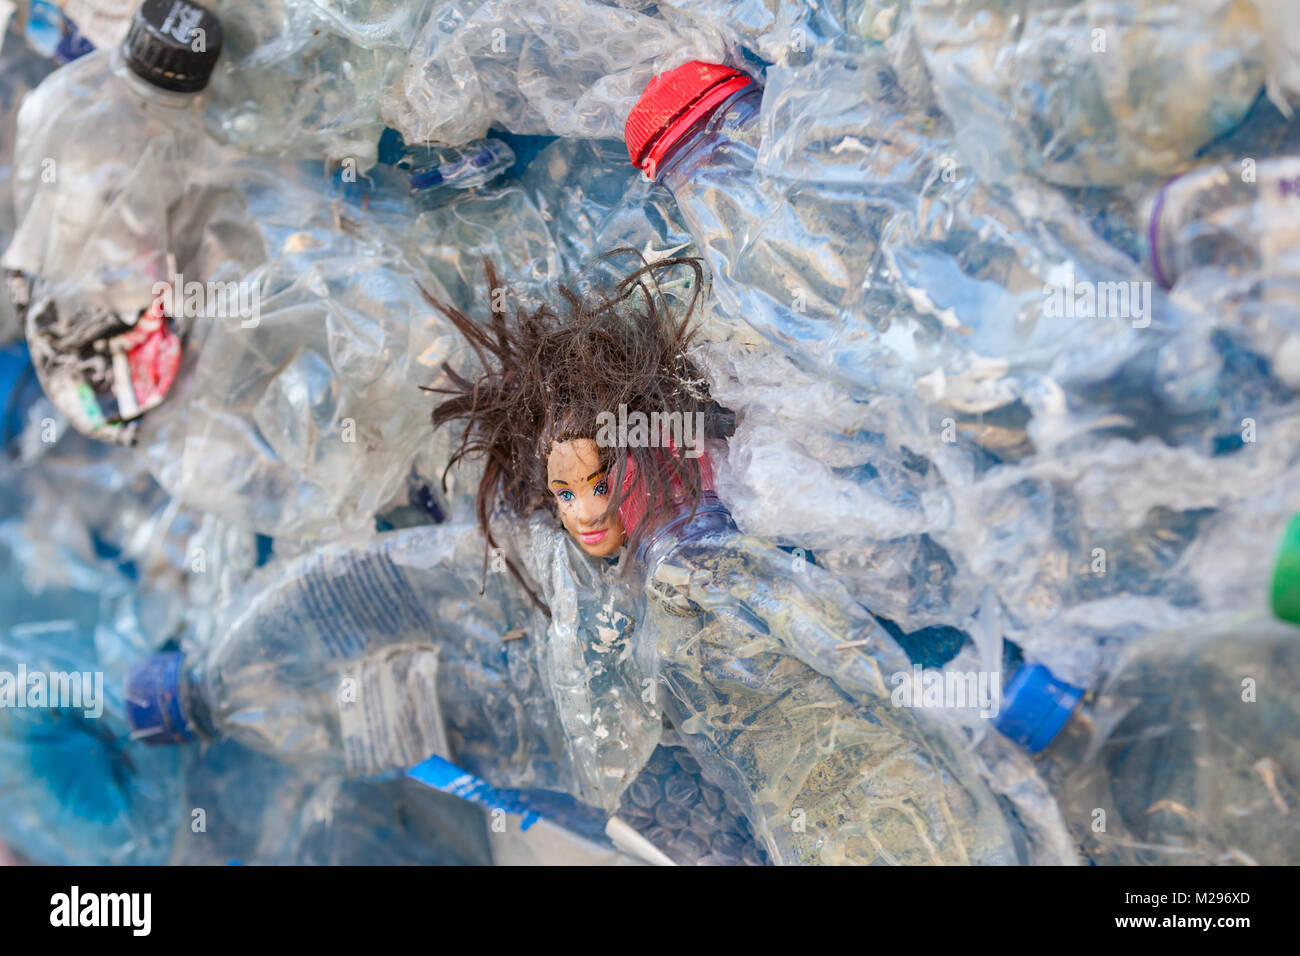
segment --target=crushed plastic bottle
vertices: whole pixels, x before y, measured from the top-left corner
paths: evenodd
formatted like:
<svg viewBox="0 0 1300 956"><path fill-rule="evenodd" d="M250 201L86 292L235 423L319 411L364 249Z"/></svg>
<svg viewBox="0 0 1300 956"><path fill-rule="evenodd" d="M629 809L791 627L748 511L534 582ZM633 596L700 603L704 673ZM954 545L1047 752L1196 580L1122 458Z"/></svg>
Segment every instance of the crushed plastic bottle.
<svg viewBox="0 0 1300 956"><path fill-rule="evenodd" d="M437 205L458 190L472 189L486 184L512 166L516 159L514 152L506 143L496 139L485 139L469 143L462 147L430 147L408 148L396 165L400 168L411 170L411 192L418 196L421 205Z"/></svg>
<svg viewBox="0 0 1300 956"><path fill-rule="evenodd" d="M376 202L367 209L331 191L317 169L239 162L215 167L210 174L230 185L221 208L209 216L199 261L204 272L235 292L222 312L199 315L173 397L142 424L137 443L159 483L184 504L213 513L248 530L274 537L308 538L365 532L402 486L414 460L427 442L427 416L418 399L434 368L454 355L456 344L422 292L440 293L438 282L407 247L391 210Z"/></svg>
<svg viewBox="0 0 1300 956"><path fill-rule="evenodd" d="M637 92L654 73L693 58L717 58L723 51L718 35L667 10L643 11L587 0L438 0L410 45L407 66L384 97L384 117L408 142L461 144L485 137L492 125L519 134L546 134L585 139L616 139Z"/></svg>
<svg viewBox="0 0 1300 956"><path fill-rule="evenodd" d="M1014 191L986 186L954 158L942 117L910 112L890 66L879 59L860 64L829 60L777 73L777 88L762 92L744 72L714 64L690 64L655 79L629 117L626 137L632 162L673 193L695 241L711 265L718 304L805 366L862 394L912 395L962 413L991 412L1035 395L1040 377L1065 353L1079 356L1060 372L1101 374L1156 337L1138 338L1153 316L1175 326L1182 320L1150 297L1131 303L1132 314L1053 313L1047 289L1102 278L1132 281L1140 267L1099 240L1057 196L1023 183ZM1053 223L1051 234L1032 223L1035 218ZM752 223L763 224L751 240Z"/></svg>
<svg viewBox="0 0 1300 956"><path fill-rule="evenodd" d="M1120 5L1092 0L916 0L911 5L918 36L942 109L956 123L961 154L993 181L1023 170L1060 184L1075 186L1119 185L1168 177L1184 168L1199 150L1240 123L1265 86L1264 22L1254 4L1228 0L1144 0Z"/></svg>
<svg viewBox="0 0 1300 956"><path fill-rule="evenodd" d="M180 645L124 703L109 693L103 720L0 707L0 840L35 862L337 863L746 862L1295 862L1285 824L1295 805L1293 627L1261 620L1260 542L1300 506L1300 336L1293 232L1295 128L1282 117L1299 91L1294 5L1278 0L1144 0L1119 6L1087 0L666 0L229 1L219 7L227 40L204 107L187 108L183 134L122 133L112 52L130 24L104 5L67 0L31 32L58 61L80 53L70 21L99 46L29 96L18 172L20 231L52 263L12 286L21 304L86 293L136 320L158 275L228 283L257 297L247 314L172 316L185 347L164 401L140 418L133 450L86 440L44 396L22 347L0 351L5 453L0 468L8 581L0 589L0 668L103 668ZM509 536L555 613L535 614L500 567L470 522L474 465L443 474L451 438L430 433L421 393L443 363L472 363L425 297L472 308L484 255L526 299L620 264L594 257L627 245L654 259L700 251L717 292L701 316L699 364L736 427L716 449L717 503L613 568L588 562L541 516ZM100 196L26 216L49 157L60 189L93 185L105 150L125 142L135 177L83 248L49 243L57 217L97 208ZM969 708L907 709L889 700L892 679L921 663L929 670L1007 674L1002 737ZM124 738L122 707L151 728L204 737L207 748L150 748ZM10 39L0 54L0 124L30 81ZM661 95L686 74L667 71L633 108L650 75L697 57L704 86ZM198 110L211 136L257 154L316 161L311 168L208 150ZM438 778L393 780L435 749ZM207 809L208 832L175 825L179 806ZM93 135L54 135L73 117ZM509 804L507 831L484 823ZM114 114L106 133L83 117Z"/></svg>
<svg viewBox="0 0 1300 956"><path fill-rule="evenodd" d="M413 230L421 257L455 302L470 302L480 289L483 257L492 258L515 289L543 297L557 284L579 274L599 275L600 266L591 263L601 253L626 246L640 251L648 260L689 253L694 249L671 197L653 188L627 166L625 150L618 141L560 139L545 146L518 179L507 179L420 214ZM689 297L689 288L665 288L667 295Z"/></svg>
<svg viewBox="0 0 1300 956"><path fill-rule="evenodd" d="M169 655L143 661L133 674L130 696L137 730L160 744L228 737L293 764L357 776L405 770L429 756L451 754L501 784L557 788L566 771L552 720L537 704L535 680L502 637L517 628L518 604L498 587L480 599L477 571L481 546L467 524L416 527L380 535L367 548L324 547L290 562L270 564L220 612L214 639L191 660Z"/></svg>
<svg viewBox="0 0 1300 956"><path fill-rule="evenodd" d="M199 115L199 98L221 50L221 25L206 9L180 0L145 0L122 47L90 53L52 75L26 99L19 116L14 179L18 224L2 263L28 279L18 304L25 312L26 334L45 390L75 428L100 439L126 444L134 438L136 419L160 403L170 389L180 362L184 328L166 311L161 293L188 264L207 196L190 185L189 168L203 165L206 142Z"/></svg>
<svg viewBox="0 0 1300 956"><path fill-rule="evenodd" d="M1206 529L1222 542L1240 522L1295 506L1292 445L1295 399L1282 346L1295 329L1285 294L1271 303L1255 271L1245 276L1230 310L1164 298L1136 261L1100 240L1057 193L1020 180L1013 191L986 188L956 161L942 116L919 121L883 63L868 71L829 58L801 68L770 68L761 105L743 88L687 134L663 173L712 268L720 306L753 325L802 367L732 349L711 365L722 398L740 418L719 482L743 525L788 545L817 550L866 604L910 630L946 624L971 634L986 669L994 665L1004 635L1086 682L1103 670L1123 644L1157 628L1203 619L1215 591L1198 583L1192 596L1183 554ZM1135 311L1047 311L1049 291L1132 289L1150 306L1150 324ZM807 409L782 400L782 388L810 396ZM744 78L722 69L716 81L744 87ZM1025 226L1033 208L1047 229ZM643 134L659 128L648 111ZM1019 308L1026 322L1003 322ZM988 623L996 613L1008 633ZM945 315L961 328L942 330Z"/></svg>
<svg viewBox="0 0 1300 956"><path fill-rule="evenodd" d="M406 64L406 52L426 14L429 5L388 0L225 0L220 11L228 42L223 62L214 77L212 93L204 114L211 132L221 141L258 153L303 160L322 159L360 173L376 165L378 144L384 128L381 110L384 89L399 79Z"/></svg>

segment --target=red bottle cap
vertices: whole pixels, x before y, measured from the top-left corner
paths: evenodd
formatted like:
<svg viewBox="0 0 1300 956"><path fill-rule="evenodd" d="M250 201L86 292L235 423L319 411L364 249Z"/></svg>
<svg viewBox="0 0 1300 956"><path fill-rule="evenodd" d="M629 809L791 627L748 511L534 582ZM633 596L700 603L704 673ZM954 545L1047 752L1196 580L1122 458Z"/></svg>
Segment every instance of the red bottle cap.
<svg viewBox="0 0 1300 956"><path fill-rule="evenodd" d="M656 178L658 165L696 122L704 118L723 101L752 82L749 76L731 67L699 61L692 61L651 79L625 125L625 138L631 161L652 179Z"/></svg>

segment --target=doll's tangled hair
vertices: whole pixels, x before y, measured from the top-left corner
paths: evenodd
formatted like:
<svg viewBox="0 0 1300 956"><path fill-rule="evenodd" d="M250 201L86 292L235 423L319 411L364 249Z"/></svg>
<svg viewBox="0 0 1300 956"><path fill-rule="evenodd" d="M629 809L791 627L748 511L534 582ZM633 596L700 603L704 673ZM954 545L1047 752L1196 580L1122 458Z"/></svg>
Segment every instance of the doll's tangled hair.
<svg viewBox="0 0 1300 956"><path fill-rule="evenodd" d="M516 300L511 312L493 263L484 261L491 310L486 325L475 321L463 312L426 294L428 301L449 319L475 352L483 371L475 378L467 378L445 364L441 367L450 384L424 390L449 396L432 410L433 428L464 421L463 438L449 460L448 470L462 459L481 458L485 464L476 499L478 522L486 538L484 572L490 549L496 547L488 519L498 499L523 517L544 506L554 509L554 497L547 489L547 459L554 443L583 438L597 440L601 412L617 415L621 404L631 412L697 414L709 404L708 381L686 354L694 335L692 322L705 279L700 260L686 256L647 263L635 249L616 249L600 259L633 254L641 264L603 291L582 293L560 285L555 300L530 310ZM697 505L705 487L701 459L654 447L600 447L601 464L612 477L608 514L617 510L631 493L645 494L645 515L629 533L627 547L632 548L672 510ZM661 291L659 277L681 267L693 272L690 299L679 318ZM549 611L508 560L508 568L542 610ZM634 464L634 483L625 482L630 463Z"/></svg>

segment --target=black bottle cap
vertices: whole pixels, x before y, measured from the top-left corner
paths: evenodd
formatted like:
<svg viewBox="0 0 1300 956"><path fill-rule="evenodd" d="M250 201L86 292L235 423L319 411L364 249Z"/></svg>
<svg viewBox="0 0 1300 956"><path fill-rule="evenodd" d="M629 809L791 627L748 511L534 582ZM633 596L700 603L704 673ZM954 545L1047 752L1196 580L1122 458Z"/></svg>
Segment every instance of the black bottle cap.
<svg viewBox="0 0 1300 956"><path fill-rule="evenodd" d="M204 7L186 0L145 0L135 14L122 47L125 59L131 70L151 84L164 90L192 93L205 89L220 54L222 43L222 31L218 18Z"/></svg>

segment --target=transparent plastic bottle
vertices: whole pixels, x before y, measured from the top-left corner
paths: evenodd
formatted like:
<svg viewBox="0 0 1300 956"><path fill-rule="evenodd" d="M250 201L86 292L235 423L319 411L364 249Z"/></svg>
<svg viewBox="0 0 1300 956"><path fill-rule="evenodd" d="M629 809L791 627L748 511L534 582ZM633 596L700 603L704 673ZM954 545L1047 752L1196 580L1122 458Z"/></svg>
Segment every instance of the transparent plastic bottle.
<svg viewBox="0 0 1300 956"><path fill-rule="evenodd" d="M1164 287L1172 288L1186 272L1210 265L1233 275L1255 272L1270 276L1296 276L1300 268L1300 157L1280 157L1258 161L1249 160L1201 169L1170 180L1148 204L1148 254L1153 274Z"/></svg>
<svg viewBox="0 0 1300 956"><path fill-rule="evenodd" d="M526 637L522 601L493 574L490 594L478 599L481 539L473 525L421 526L378 536L370 545L353 548L327 546L279 568L268 567L247 593L233 600L215 639L195 655L160 654L138 662L128 680L129 713L138 736L155 745L227 738L304 769L364 777L406 770L420 764L448 788L463 776L476 787L509 786L522 789L521 804L601 843L607 837L640 859L666 860L632 825L572 799L579 790L567 765L559 723L532 657L538 650ZM631 816L664 840L675 862L743 858L746 839L726 815L669 813L656 821L633 807ZM651 772L659 788L678 794L708 791L680 763Z"/></svg>
<svg viewBox="0 0 1300 956"><path fill-rule="evenodd" d="M421 577L419 594L391 554L407 536L382 536L376 546L358 549L324 548L284 568L270 568L225 610L216 637L193 659L172 651L136 662L127 681L128 714L139 737L158 745L230 738L292 764L355 777L404 770L432 755L450 754L438 694L439 649L438 598L455 602L461 583L449 574L440 586L432 574ZM425 544L440 555L449 538L446 529L416 529L436 532ZM462 612L461 626L470 626L469 614Z"/></svg>
<svg viewBox="0 0 1300 956"><path fill-rule="evenodd" d="M913 395L968 411L992 411L1023 397L1030 382L1072 345L1090 357L1104 340L1110 352L1135 349L1139 343L1120 315L1056 316L1043 291L1077 274L1098 278L1136 271L1083 229L1058 198L1026 185L1014 192L982 181L957 163L943 116L932 110L910 108L888 63L876 58L859 67L788 72L774 96L736 68L695 61L654 78L628 116L624 136L632 163L672 193L694 241L709 264L721 312L748 324L804 368L864 395ZM814 83L831 83L836 94L863 98L863 105L836 110L827 105L842 101L823 91L811 104L792 94ZM1051 234L1034 220L1052 219Z"/></svg>
<svg viewBox="0 0 1300 956"><path fill-rule="evenodd" d="M1017 834L967 756L960 730L942 716L893 705L888 687L890 676L911 669L905 652L836 579L813 564L791 574L790 555L758 538L741 534L720 501L707 494L693 515L686 509L646 536L633 559L643 573L645 599L637 645L643 667L665 688L661 704L699 764L743 809L754 832L777 863L1008 864L1018 861Z"/></svg>
<svg viewBox="0 0 1300 956"><path fill-rule="evenodd" d="M775 270L768 280L750 286L737 271L737 257L749 237L747 225L768 220L774 200L754 184L753 170L760 134L758 119L763 90L745 74L730 67L694 61L655 78L627 119L625 136L630 159L650 179L662 183L672 192L694 239L714 270L715 292L727 313L744 316L755 328L777 344L791 348L826 335L825 317L815 306L807 314L796 307L797 289L789 287L789 270ZM816 298L818 280L830 277L808 276Z"/></svg>
<svg viewBox="0 0 1300 956"><path fill-rule="evenodd" d="M1067 186L1121 185L1170 175L1206 145L1241 122L1264 86L1269 59L1266 39L1271 31L1285 31L1285 24L1259 4L1220 0L1136 0L1119 4L1089 0L919 0L908 5L938 100L959 130L961 150L998 181L1021 169Z"/></svg>
<svg viewBox="0 0 1300 956"><path fill-rule="evenodd" d="M203 165L207 142L199 109L203 91L221 50L221 27L211 12L186 0L147 0L137 12L121 48L92 52L55 72L27 97L19 114L14 176L17 227L2 264L28 279L23 303L26 332L45 391L78 430L105 440L129 444L136 428L131 422L162 401L171 386L180 361L183 326L160 292L184 271L201 240L204 190L191 187L192 168Z"/></svg>
<svg viewBox="0 0 1300 956"><path fill-rule="evenodd" d="M359 546L325 545L297 558L268 563L214 615L213 636L190 656L160 655L136 662L127 693L137 734L159 745L229 737L286 763L355 776L405 770L432 754L455 757L457 764L497 785L571 792L573 788L558 725L522 634L528 617L523 598L504 582L506 575L490 574L482 595L482 539L472 524L446 523L386 532Z"/></svg>
<svg viewBox="0 0 1300 956"><path fill-rule="evenodd" d="M1272 578L1270 606L1214 624L1151 636L1131 646L1106 678L1089 690L1063 683L1041 664L1022 665L1007 684L996 727L1039 757L1041 769L1085 855L1099 864L1239 864L1294 865L1300 861L1300 835L1291 818L1300 796L1300 747L1294 731L1300 718L1300 564L1300 519L1299 515L1287 526Z"/></svg>

